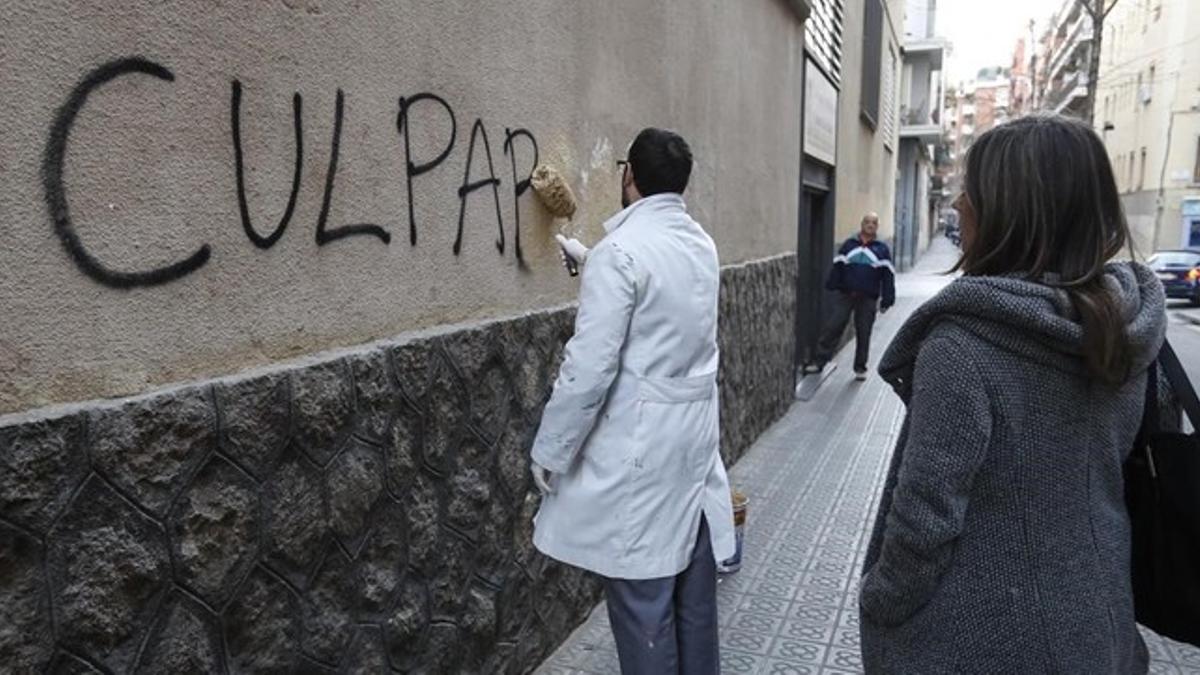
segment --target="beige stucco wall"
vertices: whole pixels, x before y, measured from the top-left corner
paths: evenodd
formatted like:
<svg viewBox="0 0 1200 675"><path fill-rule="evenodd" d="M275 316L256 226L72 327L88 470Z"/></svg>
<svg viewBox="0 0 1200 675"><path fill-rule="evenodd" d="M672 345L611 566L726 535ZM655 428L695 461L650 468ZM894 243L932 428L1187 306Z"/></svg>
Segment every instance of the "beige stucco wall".
<svg viewBox="0 0 1200 675"><path fill-rule="evenodd" d="M845 11L845 45L843 53L843 79L839 105L836 216L836 241L841 241L859 231L862 215L873 211L880 216L880 237L890 241L895 232L894 215L898 142L897 138L885 139L883 119L873 130L860 117L862 88L864 10L861 2L849 2ZM894 110L897 121L891 128L898 130L901 76L900 63L901 50L896 28L904 22L904 0L886 0L885 5L881 70L886 63L889 47L897 55L897 68L893 80ZM881 74L881 88L886 80Z"/></svg>
<svg viewBox="0 0 1200 675"><path fill-rule="evenodd" d="M581 2L444 0L439 2L284 0L280 2L44 2L9 5L0 17L0 228L0 413L60 402L138 393L164 383L224 374L324 349L356 344L418 328L560 304L574 299L578 285L563 274L550 238L558 228L527 193L519 202L525 269L515 260L512 166L504 148L505 128L526 128L537 138L542 158L566 173L583 204L570 231L594 242L604 218L619 208L615 161L639 128L650 125L675 127L691 142L697 161L687 202L717 241L724 264L794 250L799 151L801 22L785 0L714 2L695 0ZM43 154L58 109L85 74L110 60L139 55L172 71L172 83L144 74L123 75L93 91L70 131L63 175L72 223L85 249L108 268L134 272L185 259L206 244L212 256L200 269L167 284L129 289L108 288L84 274L63 249L48 211L42 174ZM444 163L413 181L418 244L409 245L403 136L397 130L398 99L432 91L450 104L457 118L457 140ZM293 217L274 247L259 250L242 230L231 136L231 87L236 78L242 85L241 120L249 213L260 236L276 228L291 192L294 152L291 98L302 94L302 175ZM506 251L498 252L495 204L487 188L468 197L461 254L453 251L472 124L484 121L499 183ZM373 222L391 233L390 245L373 236L354 236L318 246L315 237L330 158L337 90L344 91L344 120L327 227ZM411 112L413 160L427 162L446 144L450 125L438 105L425 101ZM522 178L533 161L528 142L517 139L516 159ZM476 146L471 179L488 175L482 143Z"/></svg>

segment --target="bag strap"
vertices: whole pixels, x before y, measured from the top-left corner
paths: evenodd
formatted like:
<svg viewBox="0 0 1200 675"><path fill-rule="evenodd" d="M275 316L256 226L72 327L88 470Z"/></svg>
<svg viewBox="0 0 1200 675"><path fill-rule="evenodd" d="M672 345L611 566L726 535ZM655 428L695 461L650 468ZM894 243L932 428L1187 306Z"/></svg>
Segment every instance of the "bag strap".
<svg viewBox="0 0 1200 675"><path fill-rule="evenodd" d="M1160 431L1160 419L1158 378L1158 359L1156 358L1149 366L1147 372L1147 380L1144 399L1144 414L1135 443L1135 449L1141 449L1147 445L1150 435Z"/></svg>
<svg viewBox="0 0 1200 675"><path fill-rule="evenodd" d="M1200 433L1200 400L1179 359L1169 342L1165 342L1159 356L1159 361L1176 397L1180 402L1185 412L1191 421L1194 428Z"/></svg>

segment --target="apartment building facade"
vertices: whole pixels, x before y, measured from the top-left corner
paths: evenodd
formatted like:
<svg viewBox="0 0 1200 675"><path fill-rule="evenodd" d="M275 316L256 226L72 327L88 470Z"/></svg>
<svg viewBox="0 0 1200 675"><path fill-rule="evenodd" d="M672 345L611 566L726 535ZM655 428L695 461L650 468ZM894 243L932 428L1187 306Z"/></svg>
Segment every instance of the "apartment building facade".
<svg viewBox="0 0 1200 675"><path fill-rule="evenodd" d="M1106 20L1098 84L1095 124L1105 141L1137 246L1142 254L1181 246L1200 247L1200 59L1200 3L1189 0L1150 0L1119 3Z"/></svg>
<svg viewBox="0 0 1200 675"><path fill-rule="evenodd" d="M1085 109L1088 90L1088 65L1094 45L1092 18L1077 0L1060 0L1060 6L1051 17L1041 37L1039 47L1039 63L1035 74L1035 84L1037 104L1040 109L1068 115L1082 115Z"/></svg>
<svg viewBox="0 0 1200 675"><path fill-rule="evenodd" d="M936 205L941 196L940 187L934 185L937 158L943 139L944 62L949 48L949 42L935 35L937 0L908 0L906 7L903 66L901 82L901 120L898 159L898 176L895 214L896 228L893 254L899 268L903 270L912 266L931 241L936 221Z"/></svg>

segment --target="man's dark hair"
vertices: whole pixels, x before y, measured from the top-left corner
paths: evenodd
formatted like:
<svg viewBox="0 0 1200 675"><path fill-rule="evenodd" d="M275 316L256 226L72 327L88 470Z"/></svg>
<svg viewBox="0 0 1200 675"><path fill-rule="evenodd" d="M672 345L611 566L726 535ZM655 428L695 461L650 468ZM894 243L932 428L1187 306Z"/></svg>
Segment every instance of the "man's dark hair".
<svg viewBox="0 0 1200 675"><path fill-rule="evenodd" d="M682 137L671 131L655 128L646 128L639 133L630 148L628 158L635 186L640 194L644 197L662 193L683 193L689 181L693 160L690 148Z"/></svg>

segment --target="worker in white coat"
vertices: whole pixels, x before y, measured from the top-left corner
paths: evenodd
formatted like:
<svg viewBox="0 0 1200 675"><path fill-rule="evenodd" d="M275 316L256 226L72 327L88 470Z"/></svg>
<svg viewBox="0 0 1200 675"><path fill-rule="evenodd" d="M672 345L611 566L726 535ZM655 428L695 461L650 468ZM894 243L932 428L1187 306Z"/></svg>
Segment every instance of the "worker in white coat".
<svg viewBox="0 0 1200 675"><path fill-rule="evenodd" d="M533 534L536 548L552 558L596 573L604 578L608 609L624 675L703 675L719 673L715 562L733 557L735 544L729 483L719 451L718 358L717 338L719 267L715 243L688 214L682 197L692 168L692 154L685 140L672 132L650 128L639 133L621 166L623 210L605 223L606 236L590 252L579 241L561 239L565 262L584 263L577 321L532 450L534 480L544 494Z"/></svg>

